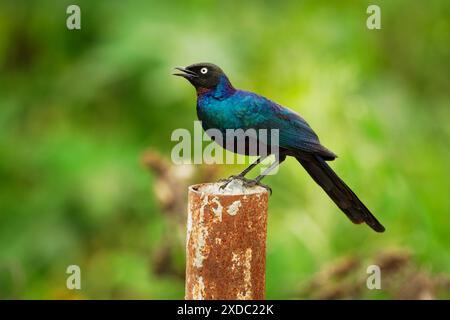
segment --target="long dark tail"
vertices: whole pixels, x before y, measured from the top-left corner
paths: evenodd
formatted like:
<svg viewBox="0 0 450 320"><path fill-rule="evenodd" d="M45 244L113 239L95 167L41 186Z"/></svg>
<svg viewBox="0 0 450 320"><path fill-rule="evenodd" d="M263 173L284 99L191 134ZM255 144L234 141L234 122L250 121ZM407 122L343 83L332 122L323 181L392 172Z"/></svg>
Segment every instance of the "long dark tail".
<svg viewBox="0 0 450 320"><path fill-rule="evenodd" d="M319 155L312 155L311 157L305 158L298 157L297 159L315 181L330 197L336 204L347 216L353 223L358 224L365 222L367 224L374 230L378 232L384 232L385 230L384 226L374 217L368 209L359 199L353 191L345 184L325 161Z"/></svg>

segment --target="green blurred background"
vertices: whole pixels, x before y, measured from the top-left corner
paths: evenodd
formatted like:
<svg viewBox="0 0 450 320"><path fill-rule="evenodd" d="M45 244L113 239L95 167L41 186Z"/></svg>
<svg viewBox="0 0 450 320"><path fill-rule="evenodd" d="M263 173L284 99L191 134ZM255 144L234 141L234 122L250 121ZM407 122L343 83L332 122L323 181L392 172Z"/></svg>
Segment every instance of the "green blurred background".
<svg viewBox="0 0 450 320"><path fill-rule="evenodd" d="M294 160L287 160L277 174L266 179L275 192L270 199L267 262L267 298L307 299L312 298L448 298L450 262L450 174L449 170L450 114L450 2L445 0L413 1L199 1L4 1L0 1L0 298L75 299L181 299L184 295L184 260L185 186L190 183L210 181L238 172L243 166L212 166L172 167L170 133L177 128L191 129L196 118L194 89L184 80L171 76L172 67L205 61L221 65L236 87L258 92L301 113L318 133L323 143L340 156L332 165L388 229L384 234L376 234L367 227L352 225ZM365 286L367 265L382 264L382 290L368 290ZM73 263L81 267L82 289L70 291L66 288L66 268ZM367 5L379 4L382 15L382 30L366 29ZM66 29L67 5L78 4L81 8L81 30Z"/></svg>

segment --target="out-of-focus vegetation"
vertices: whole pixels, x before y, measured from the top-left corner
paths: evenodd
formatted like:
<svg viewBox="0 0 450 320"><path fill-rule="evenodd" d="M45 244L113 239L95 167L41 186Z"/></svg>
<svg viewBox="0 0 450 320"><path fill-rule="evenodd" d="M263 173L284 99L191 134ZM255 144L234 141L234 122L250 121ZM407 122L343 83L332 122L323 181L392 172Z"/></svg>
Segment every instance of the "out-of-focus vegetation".
<svg viewBox="0 0 450 320"><path fill-rule="evenodd" d="M294 160L287 160L277 174L265 180L275 191L270 200L270 210L267 261L267 298L341 297L314 294L304 288L326 267L348 256L362 262L354 272L355 279L366 279L365 269L387 250L407 251L416 271L442 283L450 272L450 124L450 2L445 0L413 1L247 1L75 1L81 8L81 30L69 31L66 27L66 7L74 1L1 1L0 12L0 298L160 298L184 298L184 212L180 207L180 198L170 199L176 181L197 182L220 178L242 169L238 166L172 168L170 163L171 133L175 128L192 128L196 118L194 89L185 81L171 76L171 67L209 60L223 67L237 87L260 93L301 113L321 137L322 143L340 156L332 165L388 229L384 234L376 234L367 227L352 225ZM397 298L398 288L407 288L414 278L399 277L396 291L366 289L362 280L356 293L342 297L365 298ZM366 29L366 7L374 2L382 7L382 30ZM83 290L66 290L66 267L72 264L81 266ZM448 288L424 297L449 298Z"/></svg>

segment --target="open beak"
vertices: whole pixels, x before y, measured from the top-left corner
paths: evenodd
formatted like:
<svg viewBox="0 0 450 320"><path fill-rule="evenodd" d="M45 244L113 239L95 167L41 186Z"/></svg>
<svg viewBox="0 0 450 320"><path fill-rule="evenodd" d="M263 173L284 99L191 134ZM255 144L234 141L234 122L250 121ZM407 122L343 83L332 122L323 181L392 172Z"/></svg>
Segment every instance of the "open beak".
<svg viewBox="0 0 450 320"><path fill-rule="evenodd" d="M175 67L176 70L181 71L181 73L173 73L173 75L178 76L184 77L184 78L188 79L196 77L198 77L198 75L194 72L185 68L181 67Z"/></svg>

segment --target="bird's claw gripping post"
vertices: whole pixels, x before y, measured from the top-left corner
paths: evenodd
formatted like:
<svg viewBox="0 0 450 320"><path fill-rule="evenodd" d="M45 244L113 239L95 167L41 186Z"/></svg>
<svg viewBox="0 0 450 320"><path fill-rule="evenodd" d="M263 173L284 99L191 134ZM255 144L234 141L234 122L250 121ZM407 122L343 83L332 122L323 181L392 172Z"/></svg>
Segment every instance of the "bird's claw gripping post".
<svg viewBox="0 0 450 320"><path fill-rule="evenodd" d="M246 181L244 181L244 186L249 187L258 186L262 187L268 191L270 196L271 194L272 196L272 191L271 187L267 185L262 183L258 180L257 179L251 180L246 179Z"/></svg>
<svg viewBox="0 0 450 320"><path fill-rule="evenodd" d="M225 179L219 179L219 182L225 182L220 187L221 190L225 189L231 181L236 180L240 180L244 183L249 180L247 179L242 175L231 175L231 176Z"/></svg>
<svg viewBox="0 0 450 320"><path fill-rule="evenodd" d="M240 175L231 175L229 178L225 179L220 179L219 182L224 182L219 188L222 190L226 188L230 182L234 180L238 180L242 181L243 186L247 187L251 187L258 186L262 187L268 191L270 196L271 194L272 196L272 191L271 187L267 185L262 183L257 179L248 179L243 176L244 175L238 174Z"/></svg>

